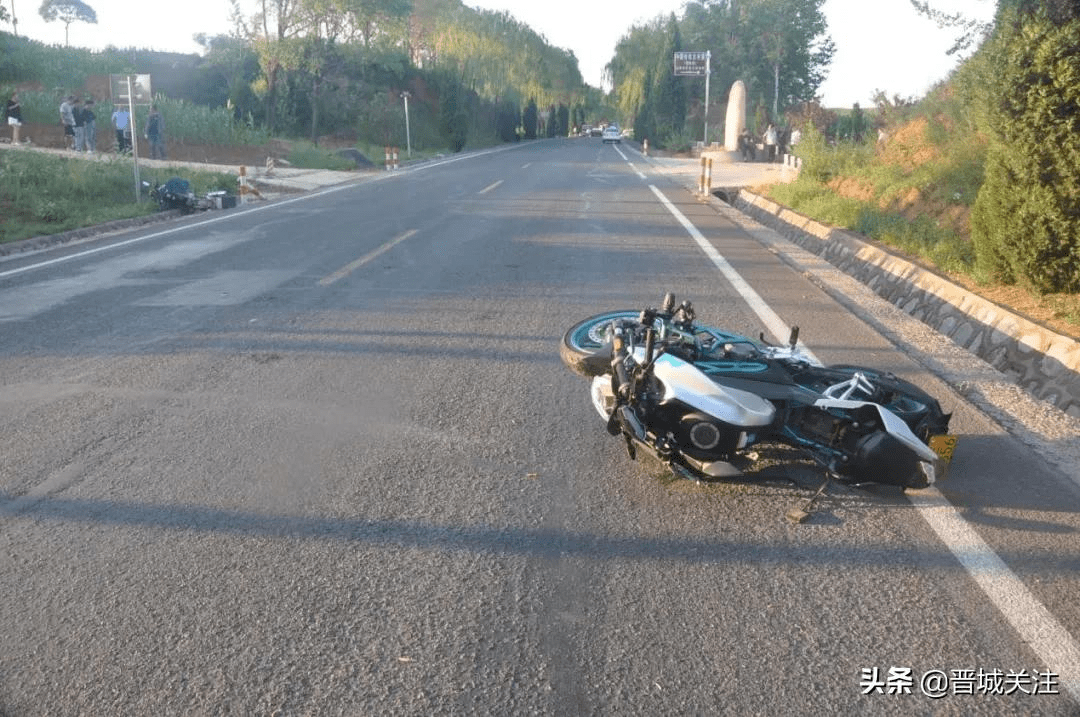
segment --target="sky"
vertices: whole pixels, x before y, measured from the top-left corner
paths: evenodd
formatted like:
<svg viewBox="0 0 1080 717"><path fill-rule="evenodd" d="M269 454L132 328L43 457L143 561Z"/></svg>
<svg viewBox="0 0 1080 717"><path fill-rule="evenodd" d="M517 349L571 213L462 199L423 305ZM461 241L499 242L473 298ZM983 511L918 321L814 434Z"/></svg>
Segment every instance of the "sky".
<svg viewBox="0 0 1080 717"><path fill-rule="evenodd" d="M837 51L819 93L826 107L873 106L872 97L877 88L891 96L920 97L957 65L957 57L944 54L956 37L956 30L939 30L932 21L918 15L908 0L825 0L823 8ZM586 83L600 87L603 69L613 55L616 44L632 25L644 23L660 15L679 14L685 0L464 0L465 4L476 8L506 11L545 37L550 44L574 51ZM151 6L124 0L84 0L97 12L98 24L71 23L69 44L97 49L132 46L179 52L199 52L201 48L191 38L196 33L218 34L230 31L227 3L220 0L184 0L164 17L154 19ZM60 22L47 23L38 15L39 0L2 0L11 15L13 2L19 34L50 44L64 44L64 25ZM932 6L946 12L959 12L984 20L992 18L995 0L928 0ZM725 96L729 88L709 88L714 101ZM241 7L253 6L252 0L241 0ZM710 50L685 46L685 50Z"/></svg>

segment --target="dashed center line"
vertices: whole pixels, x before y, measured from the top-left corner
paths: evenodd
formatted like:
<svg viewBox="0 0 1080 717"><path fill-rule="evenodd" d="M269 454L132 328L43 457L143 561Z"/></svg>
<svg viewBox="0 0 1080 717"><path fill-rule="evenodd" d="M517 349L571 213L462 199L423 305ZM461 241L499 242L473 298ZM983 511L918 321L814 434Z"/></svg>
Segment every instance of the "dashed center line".
<svg viewBox="0 0 1080 717"><path fill-rule="evenodd" d="M328 286L346 276L365 264L376 258L399 243L409 238L417 233L417 229L413 229L407 231L325 277L318 282L319 286Z"/></svg>
<svg viewBox="0 0 1080 717"><path fill-rule="evenodd" d="M502 184L503 180L499 180L483 189L478 192L479 195L485 194L493 190Z"/></svg>

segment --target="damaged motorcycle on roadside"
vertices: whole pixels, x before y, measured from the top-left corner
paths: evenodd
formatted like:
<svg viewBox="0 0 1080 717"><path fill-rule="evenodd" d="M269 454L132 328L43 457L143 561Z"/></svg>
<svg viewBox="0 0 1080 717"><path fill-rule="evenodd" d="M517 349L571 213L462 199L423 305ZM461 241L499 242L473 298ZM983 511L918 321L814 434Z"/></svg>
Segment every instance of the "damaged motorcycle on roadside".
<svg viewBox="0 0 1080 717"><path fill-rule="evenodd" d="M789 512L790 519L800 523L832 480L851 485L877 483L917 489L932 485L946 466L956 439L948 434L950 415L943 412L937 400L918 387L887 372L854 365L823 366L798 343L798 327L794 328L787 346L776 346L696 322L692 304L687 300L677 307L670 292L659 309L609 311L578 322L563 335L559 356L571 371L592 379L591 399L611 435L623 437L632 460L640 450L658 459L676 476L697 480L745 477L741 468L754 446L779 443L799 450L825 471L825 482L804 509Z"/></svg>

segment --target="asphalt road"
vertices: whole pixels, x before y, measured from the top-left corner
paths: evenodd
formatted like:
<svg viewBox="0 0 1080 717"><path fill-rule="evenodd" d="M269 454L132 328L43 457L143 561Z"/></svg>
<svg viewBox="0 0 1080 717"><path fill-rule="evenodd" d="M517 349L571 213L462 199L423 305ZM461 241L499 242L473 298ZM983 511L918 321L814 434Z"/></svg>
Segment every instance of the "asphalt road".
<svg viewBox="0 0 1080 717"><path fill-rule="evenodd" d="M0 713L5 715L380 714L853 714L1074 715L1079 713L1080 488L1067 467L1054 466L988 419L922 366L938 346L896 346L883 336L874 308L835 300L824 283L793 269L737 225L621 148L583 140L556 140L467 155L296 198L0 262ZM631 462L589 406L586 383L560 365L557 341L571 323L604 310L656 305L668 289L693 300L702 321L756 336L763 323L671 211L686 218L821 359L889 369L939 394L962 438L942 496L835 488L807 523L793 526L784 513L808 500L821 476L795 454L765 448L753 480L703 485L669 479L649 464ZM936 670L949 680L932 698Z"/></svg>

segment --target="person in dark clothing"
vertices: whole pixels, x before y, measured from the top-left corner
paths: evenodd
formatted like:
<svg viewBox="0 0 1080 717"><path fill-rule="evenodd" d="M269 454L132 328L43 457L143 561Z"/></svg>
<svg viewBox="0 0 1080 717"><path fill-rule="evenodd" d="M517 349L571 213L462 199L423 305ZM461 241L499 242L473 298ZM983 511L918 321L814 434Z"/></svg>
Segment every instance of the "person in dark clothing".
<svg viewBox="0 0 1080 717"><path fill-rule="evenodd" d="M165 148L163 119L157 105L153 104L147 120L146 137L150 143L150 153L152 159L165 159L166 155Z"/></svg>
<svg viewBox="0 0 1080 717"><path fill-rule="evenodd" d="M77 98L72 102L72 111L74 122L74 150L81 153L85 148L85 120L81 100Z"/></svg>
<svg viewBox="0 0 1080 717"><path fill-rule="evenodd" d="M96 115L94 111L94 99L88 98L85 103L83 111L84 130L85 150L92 153L96 151Z"/></svg>

